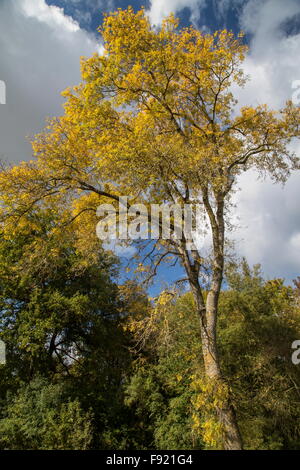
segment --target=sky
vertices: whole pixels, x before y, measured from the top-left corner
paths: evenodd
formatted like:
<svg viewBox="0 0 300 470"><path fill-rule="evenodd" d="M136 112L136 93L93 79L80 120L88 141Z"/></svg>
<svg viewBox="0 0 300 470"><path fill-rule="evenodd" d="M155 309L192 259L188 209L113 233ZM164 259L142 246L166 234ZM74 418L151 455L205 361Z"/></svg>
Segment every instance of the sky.
<svg viewBox="0 0 300 470"><path fill-rule="evenodd" d="M245 71L251 79L243 90L236 90L240 105L266 103L277 110L298 91L292 88L293 82L300 79L300 0L149 0L143 1L107 0L0 0L0 84L4 82L6 86L6 104L2 104L0 95L0 158L11 163L31 159L31 150L28 138L43 129L47 118L61 114L63 100L60 93L64 88L80 83L79 61L81 56L89 56L101 49L101 39L96 29L102 22L102 13L131 5L136 9L144 6L152 23L158 25L166 15L172 12L179 16L181 26L192 24L198 28L210 32L225 27L235 32L244 31L249 45L249 52L244 64ZM246 256L250 264L261 263L266 278L283 277L288 282L300 274L300 215L299 202L300 174L295 172L284 188L272 184L269 180L258 181L255 173L248 173L243 175L239 182L240 191L236 194L234 214L238 227L231 236L236 240L236 250L239 256ZM177 270L172 273L168 267L161 276L169 280L178 275Z"/></svg>

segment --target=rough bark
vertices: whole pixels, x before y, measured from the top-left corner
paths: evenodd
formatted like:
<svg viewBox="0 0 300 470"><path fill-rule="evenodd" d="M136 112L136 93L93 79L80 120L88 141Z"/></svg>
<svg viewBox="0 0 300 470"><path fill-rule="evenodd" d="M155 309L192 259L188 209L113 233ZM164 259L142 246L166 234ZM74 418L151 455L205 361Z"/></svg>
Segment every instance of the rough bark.
<svg viewBox="0 0 300 470"><path fill-rule="evenodd" d="M188 254L185 250L182 251L183 263L187 273L190 284L195 300L200 321L200 325L204 366L206 378L214 382L226 386L226 382L222 376L221 372L217 346L217 320L219 297L223 278L224 264L224 238L225 234L224 219L224 193L220 193L216 195L216 213L212 208L208 195L207 188L203 189L203 200L210 222L212 232L213 246L212 279L210 289L205 303L199 280L199 259L196 257L197 263L192 264ZM223 402L223 405L216 411L224 431L224 449L229 450L242 450L242 440L236 418L234 408L231 402L230 395Z"/></svg>
<svg viewBox="0 0 300 470"><path fill-rule="evenodd" d="M203 358L206 377L212 381L216 381L220 384L227 384L222 376L221 372L217 346L216 324L217 322L217 310L212 307L216 302L215 296L210 292L207 299L206 305L203 304L202 292L194 287L192 290L195 298L200 320L200 324ZM242 450L242 440L236 418L234 408L229 397L222 407L217 410L217 413L224 430L224 450Z"/></svg>

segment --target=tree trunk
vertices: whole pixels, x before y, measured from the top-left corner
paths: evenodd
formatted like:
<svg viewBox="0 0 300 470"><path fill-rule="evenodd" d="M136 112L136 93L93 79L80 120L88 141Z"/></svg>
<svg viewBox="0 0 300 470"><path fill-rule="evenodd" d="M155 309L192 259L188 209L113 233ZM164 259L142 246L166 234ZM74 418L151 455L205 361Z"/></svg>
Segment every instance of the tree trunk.
<svg viewBox="0 0 300 470"><path fill-rule="evenodd" d="M216 213L214 213L209 197L207 187L203 187L202 191L203 201L206 211L210 221L213 244L212 281L205 303L199 280L199 272L201 264L201 258L196 249L190 257L186 244L182 246L179 252L182 258L183 262L195 300L200 321L201 339L205 373L206 377L213 387L212 388L221 386L225 392L225 397L216 411L224 433L224 449L229 450L242 450L242 441L237 422L234 409L230 397L228 387L221 373L217 347L216 329L219 298L223 278L224 264L224 236L225 232L224 217L224 201L225 193L221 191L215 194L215 199L217 206Z"/></svg>
<svg viewBox="0 0 300 470"><path fill-rule="evenodd" d="M227 386L226 382L222 376L220 368L220 363L218 355L216 332L217 310L217 302L218 294L215 296L213 292L209 292L205 307L203 303L202 295L193 288L194 295L196 298L196 303L200 319L200 324L203 356L206 378L220 385ZM224 450L242 450L242 440L237 422L234 409L229 396L225 400L222 406L217 409L217 414L224 431Z"/></svg>

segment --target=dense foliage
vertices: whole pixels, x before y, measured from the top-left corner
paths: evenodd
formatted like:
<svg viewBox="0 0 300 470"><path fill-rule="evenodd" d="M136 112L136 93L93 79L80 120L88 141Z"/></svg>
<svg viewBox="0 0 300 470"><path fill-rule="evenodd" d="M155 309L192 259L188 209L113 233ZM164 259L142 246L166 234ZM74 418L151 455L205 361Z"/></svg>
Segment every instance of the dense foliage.
<svg viewBox="0 0 300 470"><path fill-rule="evenodd" d="M230 450L300 448L299 427L299 367L291 362L292 343L299 338L299 278L294 287L287 287L282 279L264 281L258 267L250 269L245 260L240 265L228 264L227 228L232 227L232 198L241 174L250 169L284 184L292 171L300 168L300 160L289 145L300 137L300 108L288 101L281 110L270 110L267 105L239 107L233 90L246 84L243 63L247 52L242 34L235 36L231 31L202 32L192 27L180 29L178 22L171 14L158 29L152 26L143 9L137 12L130 7L105 16L102 29L103 53L82 60L82 84L64 92L66 100L63 115L50 121L45 130L33 140L34 160L13 166L3 165L0 174L0 337L6 343L7 363L0 366L0 449L225 449ZM103 247L95 234L100 205L105 204L107 235L116 236L115 229L126 207L130 216L129 233L118 234L125 244L143 233L142 217L149 223L148 209L154 203L168 209L175 203L180 206L179 214L157 217L158 230L152 240L134 242L142 256L136 270L146 280L153 279L162 261L178 264L186 277L177 281L187 290L164 292L156 299L149 299L136 279L125 283L120 261ZM195 235L189 230L178 233L189 217L181 208L196 205L202 222ZM199 235L211 235L211 246L199 246ZM169 229L165 235L163 227L167 220Z"/></svg>
<svg viewBox="0 0 300 470"><path fill-rule="evenodd" d="M198 318L191 293L172 295L165 292L154 305L134 283L118 286L116 281L117 259L98 248L98 258L88 262L67 236L59 247L51 240L43 238L43 231L50 221L40 213L43 224L32 233L23 232L8 240L2 238L0 248L1 284L1 337L7 344L7 364L0 367L0 449L208 449L221 447L213 404L217 397L211 395L204 378L201 344L197 327ZM252 271L244 260L239 266L232 265L227 268L227 286L220 296L219 346L222 363L238 413L238 419L246 449L300 449L299 408L300 370L291 360L291 343L300 336L299 289L285 286L282 279L264 281L257 266ZM42 239L44 250L39 246Z"/></svg>

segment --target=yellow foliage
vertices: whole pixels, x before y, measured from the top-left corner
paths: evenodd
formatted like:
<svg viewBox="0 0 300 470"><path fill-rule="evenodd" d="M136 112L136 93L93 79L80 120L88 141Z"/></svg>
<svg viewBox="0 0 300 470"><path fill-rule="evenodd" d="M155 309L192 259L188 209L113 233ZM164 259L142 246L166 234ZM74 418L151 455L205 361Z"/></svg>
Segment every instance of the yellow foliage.
<svg viewBox="0 0 300 470"><path fill-rule="evenodd" d="M228 406L229 398L229 389L226 383L223 381L216 379L215 380L196 375L191 376L191 388L196 392L192 402L193 407L195 411L193 413L193 428L194 432L202 436L204 441L209 448L222 448L224 432L224 428L218 416L218 410L222 410Z"/></svg>
<svg viewBox="0 0 300 470"><path fill-rule="evenodd" d="M165 19L160 29L152 28L143 9L136 12L130 7L105 16L101 32L104 42L104 55L96 54L81 62L83 82L78 86L66 90L63 94L66 99L64 115L49 122L44 132L37 136L32 143L35 160L3 171L0 176L3 214L19 213L7 229L12 231L16 221L20 222L26 212L36 204L42 203L54 211L62 211L62 218L71 204L73 213L89 201L82 199L82 193L93 193L93 208L108 197L116 202L119 195L129 195L131 202L161 202L183 197L175 184L188 187L193 197L210 187L214 193L225 194L230 188L231 178L240 172L246 160L263 171L270 170L277 179L284 179L290 167L285 157L290 157L291 164L296 164L285 148L291 137L299 134L300 110L289 103L281 114L268 110L266 106L245 107L233 118L236 103L231 91L233 83L242 87L245 82L241 66L248 48L242 43L243 35L223 30L208 34L191 27L179 30L177 21L172 15ZM82 211L83 225L91 227L94 222L92 211Z"/></svg>

